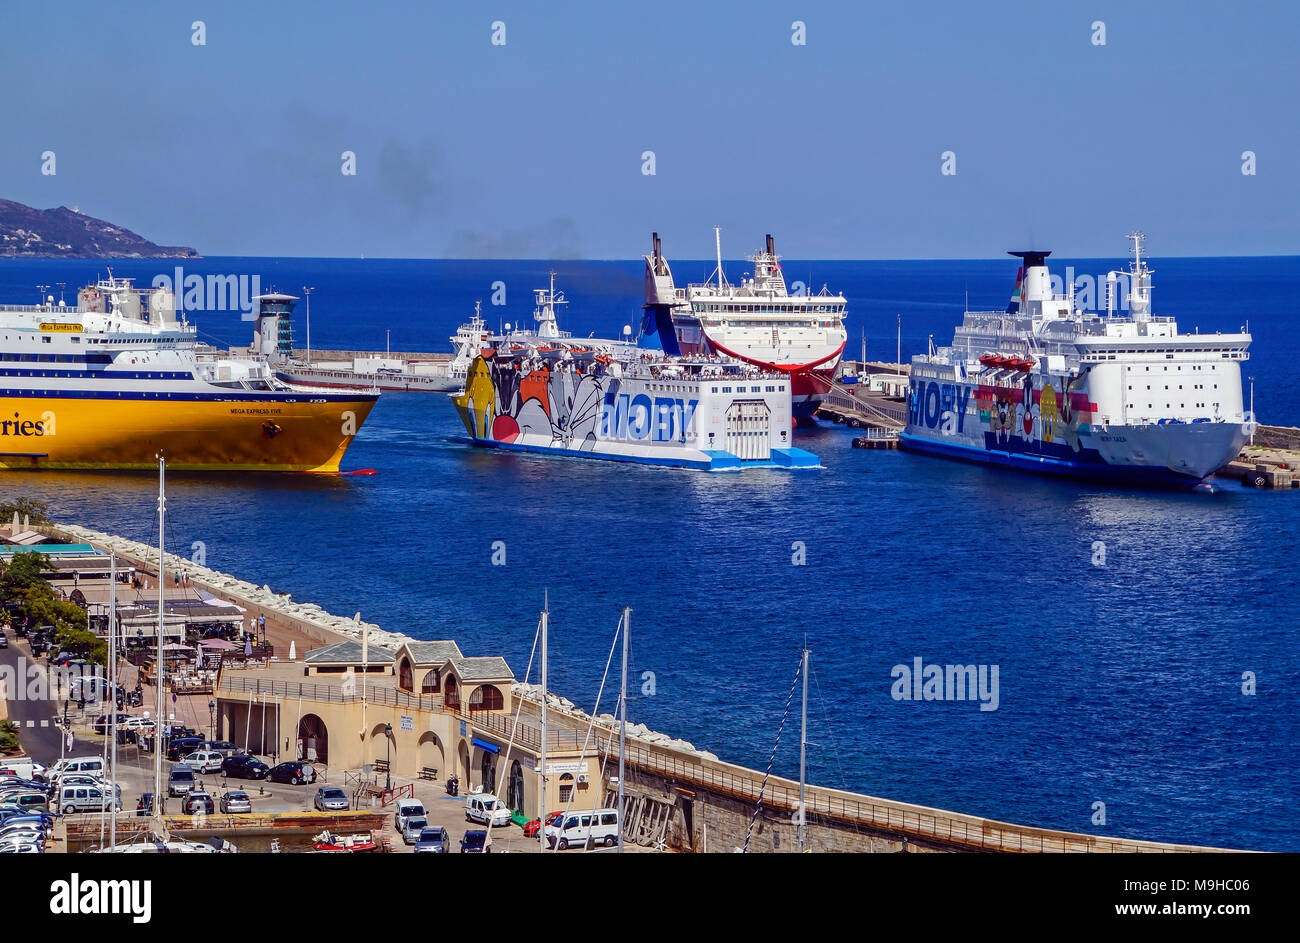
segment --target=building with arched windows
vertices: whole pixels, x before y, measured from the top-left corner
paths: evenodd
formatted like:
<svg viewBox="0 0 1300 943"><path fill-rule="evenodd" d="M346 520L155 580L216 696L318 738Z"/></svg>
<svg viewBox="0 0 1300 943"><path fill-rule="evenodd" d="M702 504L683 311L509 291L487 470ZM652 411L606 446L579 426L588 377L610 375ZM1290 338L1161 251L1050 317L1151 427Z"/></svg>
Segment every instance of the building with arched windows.
<svg viewBox="0 0 1300 943"><path fill-rule="evenodd" d="M444 780L453 773L460 779L462 793L478 788L497 795L525 819L537 816L541 735L535 704L520 704L511 690L516 680L506 660L497 656L465 656L454 641L407 642L395 650L345 641L309 651L299 661L269 661L265 666L249 668L224 663L215 684L218 735L255 754L282 759L302 758L337 770L381 769L386 765L393 778ZM594 740L584 745L571 726L547 725L548 810L571 801L589 809L603 797L600 754Z"/></svg>

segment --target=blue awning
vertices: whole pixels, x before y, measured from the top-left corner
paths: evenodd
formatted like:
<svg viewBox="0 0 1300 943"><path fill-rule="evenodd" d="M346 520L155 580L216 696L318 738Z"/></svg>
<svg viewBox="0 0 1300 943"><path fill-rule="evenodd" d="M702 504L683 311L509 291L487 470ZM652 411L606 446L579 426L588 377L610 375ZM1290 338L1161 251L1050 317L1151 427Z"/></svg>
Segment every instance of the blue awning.
<svg viewBox="0 0 1300 943"><path fill-rule="evenodd" d="M494 754L499 754L500 750L498 746L473 737L472 741L472 745L485 751Z"/></svg>

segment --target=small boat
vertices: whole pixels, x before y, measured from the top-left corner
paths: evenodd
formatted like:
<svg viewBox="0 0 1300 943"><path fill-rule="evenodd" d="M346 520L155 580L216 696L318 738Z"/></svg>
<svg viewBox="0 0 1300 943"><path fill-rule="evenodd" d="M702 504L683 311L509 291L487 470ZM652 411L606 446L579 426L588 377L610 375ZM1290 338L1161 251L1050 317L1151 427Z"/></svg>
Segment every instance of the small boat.
<svg viewBox="0 0 1300 943"><path fill-rule="evenodd" d="M379 847L370 834L366 833L351 835L336 835L327 829L314 838L313 849L318 852L348 853L371 852L377 851Z"/></svg>

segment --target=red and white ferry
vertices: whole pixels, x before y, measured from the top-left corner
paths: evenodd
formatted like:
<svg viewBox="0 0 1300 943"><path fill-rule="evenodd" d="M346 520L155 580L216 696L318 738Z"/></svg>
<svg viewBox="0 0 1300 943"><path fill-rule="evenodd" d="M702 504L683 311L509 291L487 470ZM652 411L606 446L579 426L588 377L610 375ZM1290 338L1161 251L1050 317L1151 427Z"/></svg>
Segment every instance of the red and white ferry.
<svg viewBox="0 0 1300 943"><path fill-rule="evenodd" d="M831 294L824 286L819 294L789 294L772 236L767 234L765 251L748 257L754 271L735 286L727 281L722 266L719 231L715 228L717 267L707 283L676 287L667 261L663 258L658 233L653 234L653 254L645 256L645 329L657 333L666 353L673 356L722 355L791 376L794 417L809 420L826 394L848 339L843 323L846 300L842 294Z"/></svg>

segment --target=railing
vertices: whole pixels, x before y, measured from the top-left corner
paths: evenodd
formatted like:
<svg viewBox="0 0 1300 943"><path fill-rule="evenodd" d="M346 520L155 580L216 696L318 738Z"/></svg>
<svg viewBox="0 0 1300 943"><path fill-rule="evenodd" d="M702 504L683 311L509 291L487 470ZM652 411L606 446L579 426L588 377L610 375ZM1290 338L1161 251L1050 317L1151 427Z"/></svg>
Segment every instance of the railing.
<svg viewBox="0 0 1300 943"><path fill-rule="evenodd" d="M223 673L218 690L233 693L244 693L255 696L297 698L344 703L359 702L363 700L359 684L353 693L344 693L340 685L298 682L242 677L230 677ZM417 695L388 687L367 687L365 697L367 703L400 707L418 710L442 710L444 706L443 695Z"/></svg>
<svg viewBox="0 0 1300 943"><path fill-rule="evenodd" d="M1020 852L1079 852L1136 853L1204 851L1208 848L1107 838L1021 826L927 808L885 803L811 786L804 791L807 814L904 835L962 845L974 850ZM757 802L761 789L763 805L793 813L799 808L798 784L786 779L769 778L765 787L752 772L713 761L689 761L683 756L658 752L629 744L625 762L663 776L699 786L749 802ZM616 761L617 747L602 748L601 752Z"/></svg>

